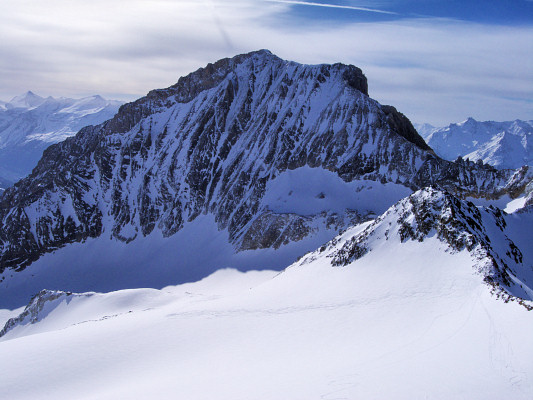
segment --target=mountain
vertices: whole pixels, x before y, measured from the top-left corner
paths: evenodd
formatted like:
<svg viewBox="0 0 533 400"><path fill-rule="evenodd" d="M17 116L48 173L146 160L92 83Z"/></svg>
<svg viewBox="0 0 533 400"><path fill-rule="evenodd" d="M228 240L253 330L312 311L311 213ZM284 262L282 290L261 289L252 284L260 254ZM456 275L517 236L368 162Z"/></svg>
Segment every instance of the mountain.
<svg viewBox="0 0 533 400"><path fill-rule="evenodd" d="M435 150L438 155L448 160L454 160L459 156L475 161L481 160L497 168L505 168L516 169L524 165L533 166L533 121L525 121L519 120L504 122L485 121L481 122L470 118L463 122L456 124L451 124L447 127L437 128L428 124L420 125L416 127L421 136L425 139L431 148Z"/></svg>
<svg viewBox="0 0 533 400"><path fill-rule="evenodd" d="M76 134L83 127L89 125L97 125L110 118L117 112L121 102L110 100L106 100L100 96L93 96L80 99L41 97L30 91L22 95L15 97L7 103L0 102L0 187L4 188L30 173L41 157L43 150L51 144L56 143Z"/></svg>
<svg viewBox="0 0 533 400"><path fill-rule="evenodd" d="M151 91L146 97L122 106L114 118L99 125L84 128L75 136L49 147L31 174L4 192L0 200L0 304L20 304L43 287L76 291L99 290L105 291L142 286L161 287L169 284L199 279L221 267L281 269L353 224L373 218L414 190L433 184L459 196L481 199L516 198L525 193L533 175L527 166L519 170L500 170L468 162L448 162L435 155L403 114L368 97L367 81L361 70L351 65L303 65L281 59L264 50L217 61L182 78L170 88Z"/></svg>
<svg viewBox="0 0 533 400"><path fill-rule="evenodd" d="M156 397L198 399L210 398L225 399L249 398L251 392L253 399L412 398L529 399L533 389L532 297L533 269L531 209L509 215L493 207L478 207L448 192L435 188L424 188L397 202L374 220L354 226L281 272L220 270L199 282L167 287L162 290L138 289L104 293L77 293L42 290L24 308L5 315L6 322L0 334L0 357L10 364L0 376L0 397L14 399L96 398L103 399Z"/></svg>
<svg viewBox="0 0 533 400"><path fill-rule="evenodd" d="M462 200L446 192L429 187L417 192L399 202L378 218L362 232L353 236L339 248L337 239L318 251L336 250L327 256L331 258L331 264L335 266L345 266L382 246L382 241L413 241L424 242L434 237L444 244L451 253L466 251L472 256L475 271L483 277L484 281L501 293L506 293L515 299L525 299L533 302L533 252L529 245L533 236L533 232L530 228L533 214L531 207L521 215L509 215L495 207L476 207L472 202ZM312 260L315 256L311 254L307 258Z"/></svg>
<svg viewBox="0 0 533 400"><path fill-rule="evenodd" d="M37 95L30 91L29 91L21 95L17 96L12 99L8 103L4 103L3 107L6 109L27 109L34 108L39 106L47 100L42 97Z"/></svg>

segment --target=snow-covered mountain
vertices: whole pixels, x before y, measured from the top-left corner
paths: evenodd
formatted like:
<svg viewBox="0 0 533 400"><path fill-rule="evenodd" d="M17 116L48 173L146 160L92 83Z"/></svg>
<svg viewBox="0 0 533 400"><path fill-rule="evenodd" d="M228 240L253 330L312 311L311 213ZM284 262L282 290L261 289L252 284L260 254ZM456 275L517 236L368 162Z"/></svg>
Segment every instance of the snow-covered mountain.
<svg viewBox="0 0 533 400"><path fill-rule="evenodd" d="M412 399L416 398L529 399L533 390L533 342L529 339L533 330L533 250L530 245L533 239L531 209L509 215L495 208L478 207L447 192L427 187L396 203L374 221L356 225L280 273L269 271L240 273L234 270L221 270L198 282L161 289L138 289L106 293L77 293L43 290L23 309L3 313L6 322L0 334L0 358L10 363L0 376L0 397L15 400L69 398L104 399L153 397L198 399L217 398L291 399L376 398Z"/></svg>
<svg viewBox="0 0 533 400"><path fill-rule="evenodd" d="M428 124L416 125L416 129L429 145L440 156L448 160L455 160L459 156L475 161L481 160L497 168L508 168L515 169L525 165L533 166L533 121L525 121L519 120L504 122L485 121L481 122L470 118L463 122L456 124L451 124L447 127L437 128Z"/></svg>
<svg viewBox="0 0 533 400"><path fill-rule="evenodd" d="M406 118L393 107L384 106L367 96L367 79L357 67L345 65L303 65L281 59L264 50L221 60L182 78L170 88L151 91L146 97L122 106L114 118L102 124L82 129L76 136L48 148L32 174L5 192L0 199L0 302L19 302L42 288L84 291L146 286L158 287L199 278L223 266L249 268L282 268L351 225L374 217L415 190L433 183L463 197L495 199L504 196L521 197L533 176L529 168L497 171L493 167L464 162L448 162L435 155Z"/></svg>
<svg viewBox="0 0 533 400"><path fill-rule="evenodd" d="M29 91L24 94L16 97L9 101L0 103L0 187L7 187L6 183L12 183L30 173L41 157L43 150L51 144L56 143L76 134L83 127L90 125L97 125L114 116L122 102L106 100L100 96L93 96L80 99L41 97Z"/></svg>
<svg viewBox="0 0 533 400"><path fill-rule="evenodd" d="M528 167L507 171L463 160L452 162L438 158L399 111L368 98L366 78L358 68L341 64L308 66L281 60L265 50L218 61L179 80L177 84L121 107L114 119L81 130L77 135L48 148L32 173L0 196L0 309L0 329L0 359L10 362L0 375L0 399L115 399L119 398L256 399L412 398L529 399L533 390L533 318L533 175Z"/></svg>

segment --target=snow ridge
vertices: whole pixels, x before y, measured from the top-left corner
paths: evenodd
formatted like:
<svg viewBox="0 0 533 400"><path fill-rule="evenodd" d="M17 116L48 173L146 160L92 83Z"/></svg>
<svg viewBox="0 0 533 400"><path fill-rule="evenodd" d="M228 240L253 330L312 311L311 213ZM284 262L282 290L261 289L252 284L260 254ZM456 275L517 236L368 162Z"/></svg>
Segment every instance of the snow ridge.
<svg viewBox="0 0 533 400"><path fill-rule="evenodd" d="M16 327L31 324L35 324L42 320L49 313L61 302L73 295L72 293L68 292L47 290L45 289L38 293L33 297L20 315L14 318L9 319L5 324L3 328L0 332L0 338ZM92 294L84 294L82 295L76 294L76 296L89 296Z"/></svg>
<svg viewBox="0 0 533 400"><path fill-rule="evenodd" d="M340 238L335 239L301 261L306 263L324 254L331 259L331 266L345 266L359 259L386 241L395 241L404 242L412 240L422 242L429 237L437 237L452 252L460 252L467 249L477 261L475 268L492 287L502 289L510 295L520 299L533 300L533 259L523 253L514 241L513 229L508 227L507 219L512 218L496 207L476 207L473 203L460 199L446 191L430 187L418 191L394 205L362 231L348 238L344 236L342 246L339 242Z"/></svg>

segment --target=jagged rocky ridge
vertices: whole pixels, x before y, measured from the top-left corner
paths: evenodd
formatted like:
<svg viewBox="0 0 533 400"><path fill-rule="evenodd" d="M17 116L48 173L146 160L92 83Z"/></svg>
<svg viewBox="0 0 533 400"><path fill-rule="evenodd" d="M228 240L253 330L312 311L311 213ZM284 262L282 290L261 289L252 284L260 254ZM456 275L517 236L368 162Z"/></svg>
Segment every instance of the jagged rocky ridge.
<svg viewBox="0 0 533 400"><path fill-rule="evenodd" d="M220 229L227 229L237 250L277 246L306 235L305 220L300 215L275 214L261 204L267 183L283 172L306 166L333 171L346 182L361 179L399 184L414 190L434 183L460 195L495 197L508 193L514 196L522 193L531 176L529 169L496 171L493 167L443 161L431 151L406 118L392 107L381 105L368 97L366 78L358 68L341 64L308 66L282 60L265 50L218 61L180 79L174 86L150 92L146 97L123 106L114 118L100 125L85 127L74 137L47 149L32 174L5 192L0 199L0 272L6 268L22 269L46 253L70 243L105 235L127 242L158 229L166 236L170 236L201 214L213 213Z"/></svg>
<svg viewBox="0 0 533 400"><path fill-rule="evenodd" d="M449 251L456 252L466 250L472 254L477 272L483 275L485 281L497 290L500 296L503 290L508 294L507 299L516 298L532 301L533 285L533 260L526 257L512 239L512 235L507 220L512 217L494 206L478 207L469 201L463 200L448 192L432 187L428 187L416 192L392 206L382 215L371 223L361 232L350 237L338 237L301 259L299 264L306 264L319 257L328 257L332 266L345 266L361 258L384 241L422 241L435 236L446 245ZM528 308L533 309L530 305L524 303Z"/></svg>

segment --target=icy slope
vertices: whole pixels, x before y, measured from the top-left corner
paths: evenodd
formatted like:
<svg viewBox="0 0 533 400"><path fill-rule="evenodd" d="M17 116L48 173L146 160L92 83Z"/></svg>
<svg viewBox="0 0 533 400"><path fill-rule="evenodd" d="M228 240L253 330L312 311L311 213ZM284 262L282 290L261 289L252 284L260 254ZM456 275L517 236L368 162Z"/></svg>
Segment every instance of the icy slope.
<svg viewBox="0 0 533 400"><path fill-rule="evenodd" d="M278 248L330 229L335 232L380 213L411 190L436 182L454 192L492 198L507 194L518 196L533 176L527 168L520 171L497 171L489 167L447 162L435 156L405 117L392 107L382 105L367 96L367 80L358 68L348 65L304 65L283 60L264 50L218 61L188 75L169 88L153 91L143 98L123 106L113 119L98 126L83 129L74 137L47 149L32 174L5 192L0 199L0 220L5 228L0 233L0 270L21 270L42 257L67 245L100 237L128 243L154 235L172 237L202 215L214 215L217 230L225 231L235 251ZM298 193L287 186L291 173L305 178L312 189ZM380 194L380 201L372 201L365 186ZM338 195L354 191L343 201L331 201ZM276 180L288 191L281 193L271 183ZM322 189L312 182L328 182ZM291 200L302 194L306 201Z"/></svg>
<svg viewBox="0 0 533 400"><path fill-rule="evenodd" d="M56 143L76 134L83 127L90 125L97 125L114 116L122 102L106 100L100 96L93 96L80 99L41 97L31 92L27 92L23 95L15 97L9 102L0 104L0 178L15 181L30 173L41 157L43 150L51 144Z"/></svg>
<svg viewBox="0 0 533 400"><path fill-rule="evenodd" d="M392 209L377 221L352 228L323 249L309 255L280 274L264 271L243 274L233 270L221 270L199 282L156 290L140 289L103 294L75 294L42 292L0 337L0 359L9 360L9 366L0 376L0 397L16 400L68 398L87 399L145 398L230 399L335 399L340 398L393 399L529 399L533 388L533 343L530 338L533 327L532 312L525 308L532 302L503 301L478 271L480 257L466 249L454 250L434 232L418 240L403 240ZM360 257L335 266L334 260L348 248L354 238L362 238L370 250ZM437 192L427 191L416 196L418 200L445 201ZM395 208L407 210L409 206L401 201Z"/></svg>
<svg viewBox="0 0 533 400"><path fill-rule="evenodd" d="M456 124L451 124L447 127L437 128L427 124L416 126L419 132L438 155L449 160L454 160L459 156L475 161L481 160L498 168L519 168L524 165L533 166L533 121L525 121L519 120L504 122L487 121L483 122L470 118L464 122Z"/></svg>

